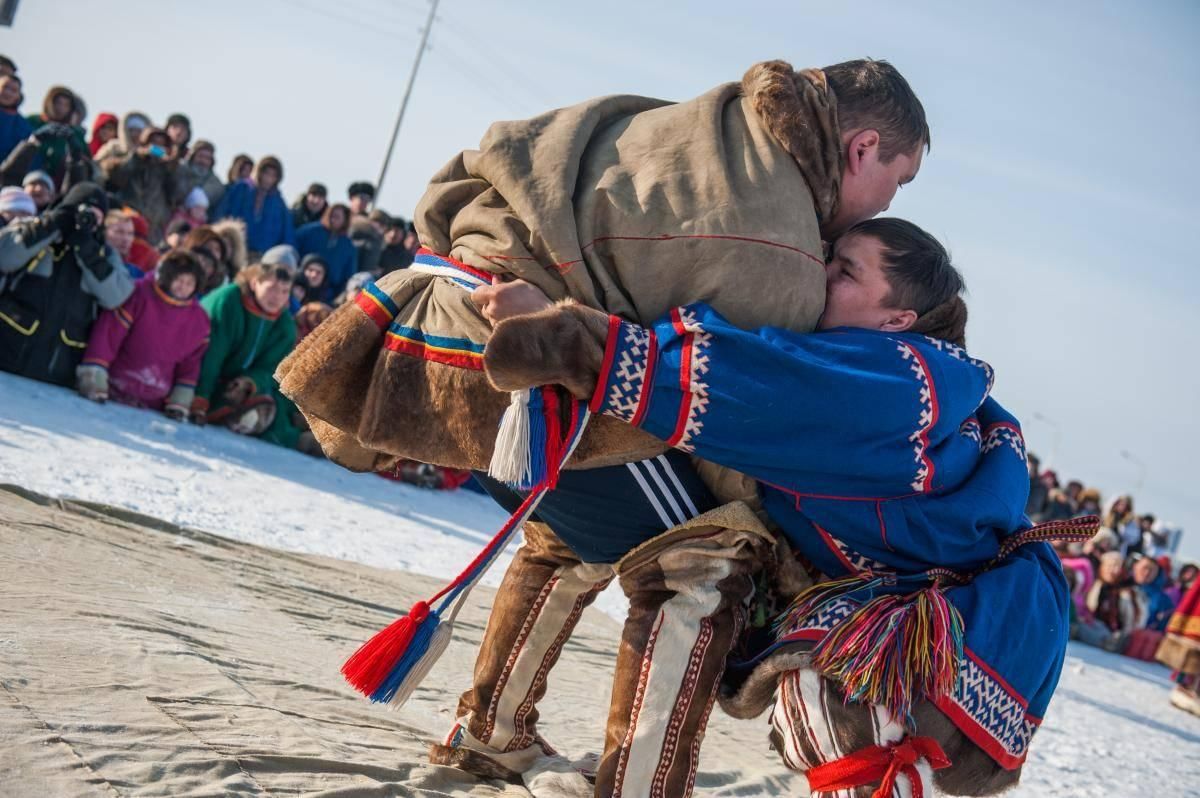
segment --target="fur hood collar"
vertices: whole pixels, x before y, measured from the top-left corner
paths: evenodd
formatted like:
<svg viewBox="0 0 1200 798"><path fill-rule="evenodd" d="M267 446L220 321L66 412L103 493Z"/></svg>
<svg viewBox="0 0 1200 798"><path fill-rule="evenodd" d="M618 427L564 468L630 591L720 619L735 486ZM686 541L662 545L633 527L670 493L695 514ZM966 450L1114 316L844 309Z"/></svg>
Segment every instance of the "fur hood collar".
<svg viewBox="0 0 1200 798"><path fill-rule="evenodd" d="M822 70L816 69L795 70L786 61L776 60L756 64L745 73L742 82L743 92L772 135L794 157L809 185L820 220L828 220L836 213L842 170L841 136L837 120L837 102Z"/></svg>

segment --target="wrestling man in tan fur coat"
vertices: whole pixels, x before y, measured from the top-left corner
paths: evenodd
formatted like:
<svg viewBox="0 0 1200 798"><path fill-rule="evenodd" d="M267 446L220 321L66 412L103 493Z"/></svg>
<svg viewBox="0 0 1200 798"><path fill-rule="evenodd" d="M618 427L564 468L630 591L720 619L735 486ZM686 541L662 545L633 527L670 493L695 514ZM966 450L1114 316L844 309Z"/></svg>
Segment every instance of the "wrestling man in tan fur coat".
<svg viewBox="0 0 1200 798"><path fill-rule="evenodd" d="M921 105L899 73L884 62L856 61L799 72L776 60L752 66L740 83L728 83L684 104L621 95L594 100L527 121L494 124L477 151L463 152L435 176L417 210L416 224L424 249L414 269L392 273L317 329L278 370L281 388L302 409L331 459L358 470L379 469L398 456L476 470L488 467L497 424L510 397L486 384L480 356L490 334L488 305L505 302L501 275L523 278L554 298L567 298L643 324L686 302L705 301L738 326L772 325L803 333L815 327L825 301L823 240L887 208L899 185L914 178L930 136ZM629 597L632 610L623 635L596 795L683 795L691 792L701 738L727 654L740 628L755 574L774 557L774 539L742 504L728 507L729 524L687 525L700 509L666 517L628 559L585 561L544 523L531 523L501 586L476 667L474 684L459 703L458 722L432 760L514 779L548 749L536 731L536 702L545 694L549 672L585 606L616 576ZM610 418L596 417L567 467L600 473L650 457L661 462L666 445ZM671 719L642 712L646 691L638 679L652 668L656 691L667 690L681 712L666 737L655 732ZM701 469L716 501L754 498L739 475L714 468ZM651 626L674 656L642 661ZM697 418L681 419L681 437Z"/></svg>

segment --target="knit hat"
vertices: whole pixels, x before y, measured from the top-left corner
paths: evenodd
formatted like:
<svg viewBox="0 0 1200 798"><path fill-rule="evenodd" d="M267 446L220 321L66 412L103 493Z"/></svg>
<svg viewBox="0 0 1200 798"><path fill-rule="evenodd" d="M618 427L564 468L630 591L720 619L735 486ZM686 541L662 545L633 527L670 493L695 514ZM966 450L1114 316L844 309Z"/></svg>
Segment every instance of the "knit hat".
<svg viewBox="0 0 1200 798"><path fill-rule="evenodd" d="M198 186L191 189L184 201L184 207L188 209L195 208L202 208L207 209L209 206L209 200L206 193Z"/></svg>
<svg viewBox="0 0 1200 798"><path fill-rule="evenodd" d="M294 272L297 269L299 261L297 250L293 246L285 244L281 244L270 248L263 255L260 262L265 265L282 265L287 267Z"/></svg>
<svg viewBox="0 0 1200 798"><path fill-rule="evenodd" d="M371 183L364 181L357 181L349 185L347 192L347 197L353 197L357 195L365 195L374 200L376 192L375 188Z"/></svg>
<svg viewBox="0 0 1200 798"><path fill-rule="evenodd" d="M8 186L0 190L0 214L13 214L22 213L30 215L36 214L37 210L32 197L21 188L14 186Z"/></svg>
<svg viewBox="0 0 1200 798"><path fill-rule="evenodd" d="M34 183L43 183L51 192L55 191L55 185L51 176L46 172L42 170L34 170L26 174L22 182L22 187L26 187Z"/></svg>

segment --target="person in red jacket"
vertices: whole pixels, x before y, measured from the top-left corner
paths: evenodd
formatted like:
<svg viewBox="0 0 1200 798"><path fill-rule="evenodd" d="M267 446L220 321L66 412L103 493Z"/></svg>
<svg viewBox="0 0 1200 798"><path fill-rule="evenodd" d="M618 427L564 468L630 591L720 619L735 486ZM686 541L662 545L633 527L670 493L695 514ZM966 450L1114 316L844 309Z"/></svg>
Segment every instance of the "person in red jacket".
<svg viewBox="0 0 1200 798"><path fill-rule="evenodd" d="M77 370L77 389L88 399L103 402L110 398L120 403L162 411L176 420L183 420L192 402L203 356L207 348L210 328L208 316L195 299L204 273L196 257L190 252L175 250L166 254L154 273L139 281L129 299L117 309L103 312L93 327L83 361Z"/></svg>

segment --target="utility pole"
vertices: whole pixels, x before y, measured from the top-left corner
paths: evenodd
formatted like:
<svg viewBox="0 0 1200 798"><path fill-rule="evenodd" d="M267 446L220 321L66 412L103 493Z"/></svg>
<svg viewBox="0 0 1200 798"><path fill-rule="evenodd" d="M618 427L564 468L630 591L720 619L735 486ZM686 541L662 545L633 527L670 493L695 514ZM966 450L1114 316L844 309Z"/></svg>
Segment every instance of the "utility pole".
<svg viewBox="0 0 1200 798"><path fill-rule="evenodd" d="M391 137L376 185L376 197L381 195L384 182L407 105L409 101L415 81L434 21L439 0L431 0L430 8L415 59L395 122Z"/></svg>

